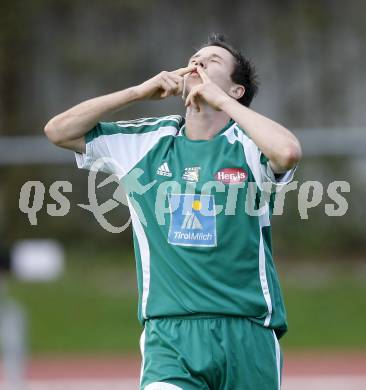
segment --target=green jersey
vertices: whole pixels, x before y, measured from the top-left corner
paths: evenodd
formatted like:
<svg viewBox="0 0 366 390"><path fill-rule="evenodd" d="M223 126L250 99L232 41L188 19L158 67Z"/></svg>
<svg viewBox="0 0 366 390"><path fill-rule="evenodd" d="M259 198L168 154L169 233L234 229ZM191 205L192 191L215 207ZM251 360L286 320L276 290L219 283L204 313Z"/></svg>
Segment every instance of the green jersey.
<svg viewBox="0 0 366 390"><path fill-rule="evenodd" d="M291 182L296 167L277 178L273 173L267 159L247 134L232 120L211 140L191 140L185 136L184 118L177 115L158 118L146 118L129 121L100 123L86 134L86 154L76 153L78 167L93 170L93 164L99 159L104 158L103 172L118 175L127 194L133 229L139 296L139 319L143 322L148 318L205 314L215 314L246 317L263 326L273 328L280 338L287 328L286 314L277 274L272 255L270 218L272 213L274 187ZM269 183L272 191L267 190Z"/></svg>

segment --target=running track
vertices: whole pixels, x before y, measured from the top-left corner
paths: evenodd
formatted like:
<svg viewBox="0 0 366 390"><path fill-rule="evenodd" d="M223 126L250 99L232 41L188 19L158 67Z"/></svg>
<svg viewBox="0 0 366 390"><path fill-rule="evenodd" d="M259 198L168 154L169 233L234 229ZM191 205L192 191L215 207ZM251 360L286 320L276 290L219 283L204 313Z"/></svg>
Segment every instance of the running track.
<svg viewBox="0 0 366 390"><path fill-rule="evenodd" d="M130 390L137 389L140 363L138 358L111 357L85 358L68 358L51 357L47 358L35 358L30 361L26 371L26 390ZM366 390L366 353L349 352L345 353L322 353L316 352L302 353L286 352L282 390L303 390L307 389L316 390ZM2 386L0 376L0 389L6 388L3 382Z"/></svg>

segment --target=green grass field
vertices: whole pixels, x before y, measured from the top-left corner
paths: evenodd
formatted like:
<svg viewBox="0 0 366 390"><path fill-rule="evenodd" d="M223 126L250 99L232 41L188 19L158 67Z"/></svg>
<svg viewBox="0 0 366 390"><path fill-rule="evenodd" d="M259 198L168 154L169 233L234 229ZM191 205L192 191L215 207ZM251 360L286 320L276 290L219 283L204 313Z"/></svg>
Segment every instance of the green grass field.
<svg viewBox="0 0 366 390"><path fill-rule="evenodd" d="M45 353L116 354L138 352L138 343L141 327L137 320L137 294L135 280L134 260L131 253L122 259L118 253L102 254L72 251L68 256L66 271L62 279L52 283L25 283L11 279L8 284L10 295L23 305L29 317L29 348L32 353ZM365 270L361 271L360 264L351 267L339 264L297 263L289 265L280 263L279 268L288 314L290 330L283 339L283 346L288 349L366 349L365 325L366 319L366 295Z"/></svg>

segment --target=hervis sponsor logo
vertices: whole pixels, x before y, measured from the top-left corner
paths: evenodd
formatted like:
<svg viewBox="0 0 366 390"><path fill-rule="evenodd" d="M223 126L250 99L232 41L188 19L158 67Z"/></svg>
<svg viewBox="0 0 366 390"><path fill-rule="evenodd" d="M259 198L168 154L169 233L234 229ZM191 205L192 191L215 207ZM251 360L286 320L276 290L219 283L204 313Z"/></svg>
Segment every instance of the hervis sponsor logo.
<svg viewBox="0 0 366 390"><path fill-rule="evenodd" d="M242 168L224 168L220 170L214 176L216 181L219 181L225 184L235 184L240 183L246 181L248 177L248 173Z"/></svg>

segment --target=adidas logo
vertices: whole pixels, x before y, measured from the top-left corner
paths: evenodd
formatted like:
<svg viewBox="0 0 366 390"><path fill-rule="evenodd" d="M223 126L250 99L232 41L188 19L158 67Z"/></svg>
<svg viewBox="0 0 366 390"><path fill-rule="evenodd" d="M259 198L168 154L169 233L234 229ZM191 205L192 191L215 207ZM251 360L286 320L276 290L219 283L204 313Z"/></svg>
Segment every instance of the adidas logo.
<svg viewBox="0 0 366 390"><path fill-rule="evenodd" d="M203 228L200 222L197 217L193 214L187 214L185 217L181 226L181 229L187 229L194 230L192 229L198 230L202 230Z"/></svg>
<svg viewBox="0 0 366 390"><path fill-rule="evenodd" d="M168 162L164 162L161 166L159 166L156 172L157 175L163 176L172 177L172 172L171 172L167 163Z"/></svg>

